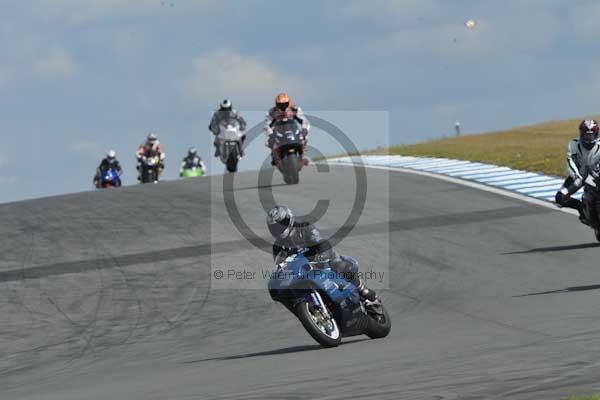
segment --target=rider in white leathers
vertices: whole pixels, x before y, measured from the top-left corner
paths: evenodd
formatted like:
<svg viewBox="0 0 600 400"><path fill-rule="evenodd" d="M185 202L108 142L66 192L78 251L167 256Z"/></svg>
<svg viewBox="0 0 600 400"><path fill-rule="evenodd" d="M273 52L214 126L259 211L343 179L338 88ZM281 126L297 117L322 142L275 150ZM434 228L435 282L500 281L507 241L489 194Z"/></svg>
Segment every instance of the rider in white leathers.
<svg viewBox="0 0 600 400"><path fill-rule="evenodd" d="M583 120L579 127L579 138L571 140L568 145L567 158L567 169L569 175L564 182L561 188L556 194L555 200L557 204L561 206L575 209L580 212L580 219L582 219L581 212L581 201L577 199L572 198L571 195L579 190L583 185L585 180L590 173L600 160L600 145L598 141L599 126L595 120Z"/></svg>

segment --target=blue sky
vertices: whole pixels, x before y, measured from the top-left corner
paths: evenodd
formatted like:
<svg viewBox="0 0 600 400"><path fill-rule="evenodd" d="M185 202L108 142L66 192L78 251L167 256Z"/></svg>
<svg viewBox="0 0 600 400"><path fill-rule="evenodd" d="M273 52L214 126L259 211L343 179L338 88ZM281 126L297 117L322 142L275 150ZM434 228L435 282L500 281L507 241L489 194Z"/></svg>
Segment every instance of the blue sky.
<svg viewBox="0 0 600 400"><path fill-rule="evenodd" d="M279 90L287 90L307 112L338 111L383 111L388 113L361 113L359 118L387 118L383 121L363 121L347 132L360 148L378 144L415 142L451 133L455 120L461 120L464 131L475 132L596 113L600 97L600 71L597 39L600 1L514 0L389 0L307 1L301 2L254 0L231 2L210 0L33 0L25 2L3 1L0 34L0 202L90 189L94 169L105 151L115 147L127 170L126 182L133 183L133 151L150 129L159 133L169 158L166 176L174 179L178 162L188 145L195 144L206 159L212 155L210 134L206 130L211 111L222 97L231 98L238 109L255 111L250 119L257 122ZM255 154L243 162L246 169L256 166L267 153L258 146ZM477 21L475 29L466 29L463 22L471 18ZM222 166L211 162L211 171L222 172Z"/></svg>

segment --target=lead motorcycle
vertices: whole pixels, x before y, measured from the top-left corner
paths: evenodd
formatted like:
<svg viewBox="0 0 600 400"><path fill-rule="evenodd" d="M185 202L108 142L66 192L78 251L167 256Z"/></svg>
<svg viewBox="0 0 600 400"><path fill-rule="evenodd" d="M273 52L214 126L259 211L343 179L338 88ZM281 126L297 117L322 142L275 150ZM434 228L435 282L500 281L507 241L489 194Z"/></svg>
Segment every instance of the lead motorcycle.
<svg viewBox="0 0 600 400"><path fill-rule="evenodd" d="M295 119L286 119L281 121L276 122L273 127L274 140L273 153L276 166L281 173L286 184L299 184L299 173L303 166L304 136L300 125Z"/></svg>
<svg viewBox="0 0 600 400"><path fill-rule="evenodd" d="M238 163L241 158L243 144L242 139L244 134L241 130L239 121L233 118L229 118L219 122L219 131L217 138L220 155L220 159L226 166L227 171L232 173L237 172L238 167Z"/></svg>
<svg viewBox="0 0 600 400"><path fill-rule="evenodd" d="M154 150L149 150L142 156L141 163L141 183L158 183L159 177L159 171L161 160L160 153Z"/></svg>
<svg viewBox="0 0 600 400"><path fill-rule="evenodd" d="M276 268L271 274L268 284L269 292L273 300L280 302L298 318L308 333L320 344L325 347L335 347L340 344L342 337L354 336L364 334L374 339L386 337L391 329L391 323L389 315L381 303L366 304L361 299L357 287L336 273L323 262L311 262L301 252L284 258L276 257ZM357 263L354 259L347 257L352 262Z"/></svg>

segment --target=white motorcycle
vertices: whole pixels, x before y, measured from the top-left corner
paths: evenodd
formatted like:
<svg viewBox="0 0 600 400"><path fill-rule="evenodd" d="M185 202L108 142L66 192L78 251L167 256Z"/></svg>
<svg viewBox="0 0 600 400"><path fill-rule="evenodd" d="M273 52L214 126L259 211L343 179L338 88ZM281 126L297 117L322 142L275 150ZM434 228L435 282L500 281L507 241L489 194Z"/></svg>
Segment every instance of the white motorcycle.
<svg viewBox="0 0 600 400"><path fill-rule="evenodd" d="M242 150L242 142L243 132L241 131L239 122L235 119L231 118L232 119L225 119L219 123L219 133L217 136L217 140L219 148L221 161L225 164L228 171L232 173L237 172L238 163L241 158Z"/></svg>
<svg viewBox="0 0 600 400"><path fill-rule="evenodd" d="M160 154L153 150L151 150L142 156L141 161L141 177L140 181L142 184L149 183L158 183L159 177L159 170L164 154Z"/></svg>

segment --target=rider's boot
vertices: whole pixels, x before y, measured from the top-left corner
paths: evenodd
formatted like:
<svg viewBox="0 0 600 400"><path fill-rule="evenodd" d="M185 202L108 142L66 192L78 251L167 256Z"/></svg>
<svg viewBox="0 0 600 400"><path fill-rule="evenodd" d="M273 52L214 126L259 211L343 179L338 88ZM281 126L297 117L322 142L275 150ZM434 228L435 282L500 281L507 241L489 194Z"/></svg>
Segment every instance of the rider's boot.
<svg viewBox="0 0 600 400"><path fill-rule="evenodd" d="M220 155L220 150L218 145L215 145L215 150L214 157L219 157Z"/></svg>
<svg viewBox="0 0 600 400"><path fill-rule="evenodd" d="M373 303L378 301L378 297L375 291L367 288L363 280L360 280L360 284L358 285L358 289L360 296L361 300L365 300L370 302Z"/></svg>

